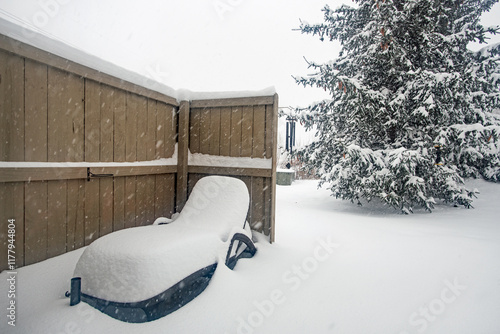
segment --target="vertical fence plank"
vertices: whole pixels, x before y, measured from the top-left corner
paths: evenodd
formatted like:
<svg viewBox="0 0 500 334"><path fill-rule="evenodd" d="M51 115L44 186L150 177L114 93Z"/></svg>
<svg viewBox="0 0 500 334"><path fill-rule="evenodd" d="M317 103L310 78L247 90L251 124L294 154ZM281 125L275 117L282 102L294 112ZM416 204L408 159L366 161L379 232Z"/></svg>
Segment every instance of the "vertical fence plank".
<svg viewBox="0 0 500 334"><path fill-rule="evenodd" d="M9 143L11 119L11 96L12 84L9 82L11 77L7 75L9 59L11 55L0 50L0 77L2 78L2 82L0 82L0 161L9 161L10 151L8 143Z"/></svg>
<svg viewBox="0 0 500 334"><path fill-rule="evenodd" d="M88 245L99 237L99 227L100 207L99 202L100 196L99 183L99 179L92 179L85 183L85 206L84 239L84 244Z"/></svg>
<svg viewBox="0 0 500 334"><path fill-rule="evenodd" d="M84 193L85 185L84 180L67 180L67 209L66 218L67 222L66 241L66 251L71 251L84 246Z"/></svg>
<svg viewBox="0 0 500 334"><path fill-rule="evenodd" d="M154 176L146 175L137 176L136 189L136 226L143 226L152 224L154 219L154 192L155 188L154 183Z"/></svg>
<svg viewBox="0 0 500 334"><path fill-rule="evenodd" d="M116 94L116 89L106 85L102 85L101 103L101 107L100 160L102 162L112 162L114 159L114 150L115 146L114 139L114 123ZM99 180L99 227L99 237L103 236L113 231L113 179L109 178L104 178Z"/></svg>
<svg viewBox="0 0 500 334"><path fill-rule="evenodd" d="M150 225L154 222L155 216L155 179L156 179L155 175L146 175L145 178L145 192L144 196L145 200L145 206L144 225Z"/></svg>
<svg viewBox="0 0 500 334"><path fill-rule="evenodd" d="M136 179L136 226L144 226L146 221L147 209L148 204L146 198L146 176L137 176Z"/></svg>
<svg viewBox="0 0 500 334"><path fill-rule="evenodd" d="M113 231L121 230L121 229L125 228L125 177L115 177L113 181Z"/></svg>
<svg viewBox="0 0 500 334"><path fill-rule="evenodd" d="M253 139L253 150L252 157L257 158L265 158L265 121L266 117L265 112L265 106L254 106L254 124L253 129L254 127L253 134L254 138Z"/></svg>
<svg viewBox="0 0 500 334"><path fill-rule="evenodd" d="M127 137L126 128L126 93L121 90L116 90L114 96L114 101L113 120L114 118L113 134L114 138L113 139L114 147L113 154L114 156L113 161L118 162L122 162L126 161L126 135Z"/></svg>
<svg viewBox="0 0 500 334"><path fill-rule="evenodd" d="M125 218L124 227L127 228L136 226L136 177L130 176L125 178Z"/></svg>
<svg viewBox="0 0 500 334"><path fill-rule="evenodd" d="M150 99L148 99L147 104L147 120L146 141L146 160L154 160L156 152L156 130L157 108L157 101Z"/></svg>
<svg viewBox="0 0 500 334"><path fill-rule="evenodd" d="M102 130L101 113L102 103L106 103L106 97L101 102L102 95L105 91L109 95L109 90L102 90L105 86L98 83L92 80L85 80L85 161L90 162L96 162L101 161L101 140ZM99 218L100 214L99 197L99 179L93 179L83 184L83 189L79 189L79 196L82 191L85 203L84 212L81 222L78 218L78 213L76 213L75 232L75 249L79 246L86 246L99 237ZM82 232L82 236L78 235Z"/></svg>
<svg viewBox="0 0 500 334"><path fill-rule="evenodd" d="M272 113L272 121L271 130L269 124L267 124L267 129L271 134L272 138L271 143L272 172L271 183L271 192L270 225L270 241L271 243L275 241L275 231L276 193L276 171L278 155L277 150L278 123L278 115L279 99L278 94L274 94L273 103L271 111Z"/></svg>
<svg viewBox="0 0 500 334"><path fill-rule="evenodd" d="M0 75L1 79L0 84L0 160L5 161L24 161L24 93L24 59L18 56L5 53L6 52L0 51Z"/></svg>
<svg viewBox="0 0 500 334"><path fill-rule="evenodd" d="M100 181L100 202L99 200L100 208L100 215L99 236L103 236L113 231L113 178L101 178Z"/></svg>
<svg viewBox="0 0 500 334"><path fill-rule="evenodd" d="M74 75L70 75L66 78L68 79L67 96L67 117L70 116L68 133L69 135L66 145L67 149L65 161L80 162L84 160L84 141L85 137L84 122L84 79Z"/></svg>
<svg viewBox="0 0 500 334"><path fill-rule="evenodd" d="M167 180L167 186L166 190L167 196L167 201L164 213L163 215L169 217L171 217L176 211L175 212L176 206L176 174L167 174L165 176Z"/></svg>
<svg viewBox="0 0 500 334"><path fill-rule="evenodd" d="M47 229L48 231L47 220L48 211L47 204L47 182L29 182L25 184L25 249L25 265L32 264L47 259Z"/></svg>
<svg viewBox="0 0 500 334"><path fill-rule="evenodd" d="M231 134L231 114L232 112L231 107L220 107L220 126L221 130L220 137L220 149L219 154L222 156L230 156L231 140L230 142Z"/></svg>
<svg viewBox="0 0 500 334"><path fill-rule="evenodd" d="M168 185L166 175L156 175L155 178L154 201L154 218L163 217L171 217L166 214L166 209L168 201L168 196L167 189Z"/></svg>
<svg viewBox="0 0 500 334"><path fill-rule="evenodd" d="M274 110L273 105L266 105L266 110L265 133L265 158L270 160L273 156L274 134Z"/></svg>
<svg viewBox="0 0 500 334"><path fill-rule="evenodd" d="M263 227L263 231L265 235L270 235L272 227L271 215L272 211L272 178L264 178L263 191L263 206L264 216L263 218L264 222Z"/></svg>
<svg viewBox="0 0 500 334"><path fill-rule="evenodd" d="M220 155L220 148L221 126L221 112L220 108L212 108L211 112L210 123L209 147L208 154L213 155ZM224 129L221 130L224 131Z"/></svg>
<svg viewBox="0 0 500 334"><path fill-rule="evenodd" d="M182 101L180 104L178 118L179 118L178 135L178 156L177 175L176 198L176 212L180 212L182 209L187 199L188 191L188 153L190 142L190 103L187 101ZM193 120L191 117L191 125Z"/></svg>
<svg viewBox="0 0 500 334"><path fill-rule="evenodd" d="M168 108L170 110L169 117L167 113L167 120L166 143L166 157L168 158L173 157L175 150L175 146L178 139L178 128L179 108L174 106L169 105ZM187 138L189 139L189 135ZM189 115L188 120L189 122Z"/></svg>
<svg viewBox="0 0 500 334"><path fill-rule="evenodd" d="M230 157L240 157L241 151L241 141L242 119L242 107L233 107L231 113L230 148Z"/></svg>
<svg viewBox="0 0 500 334"><path fill-rule="evenodd" d="M212 134L210 130L210 126L211 110L210 108L205 108L201 111L200 122L200 131L199 138L200 144L199 153L205 154L209 154L210 150L210 139Z"/></svg>
<svg viewBox="0 0 500 334"><path fill-rule="evenodd" d="M162 175L157 175L155 183L155 218L162 217L170 217L174 213L175 207L175 174L164 174Z"/></svg>
<svg viewBox="0 0 500 334"><path fill-rule="evenodd" d="M78 161L82 161L84 149L83 100L83 79L49 66L48 74L48 161L55 162Z"/></svg>
<svg viewBox="0 0 500 334"><path fill-rule="evenodd" d="M132 162L137 160L137 128L138 108L140 101L139 97L135 94L131 93L127 93L126 119L126 157L126 161Z"/></svg>
<svg viewBox="0 0 500 334"><path fill-rule="evenodd" d="M156 123L155 136L156 140L155 149L155 159L167 158L165 146L167 145L167 136L166 138L168 120L171 114L169 109L165 103L158 102L157 105Z"/></svg>
<svg viewBox="0 0 500 334"><path fill-rule="evenodd" d="M85 82L85 162L96 162L100 161L100 147L101 129L100 131L101 124L100 120L101 100L101 87L99 83L87 79Z"/></svg>
<svg viewBox="0 0 500 334"><path fill-rule="evenodd" d="M47 231L48 240L47 243L47 257L50 258L62 254L66 252L67 203L67 186L66 181L48 181L47 188L48 186L48 208Z"/></svg>
<svg viewBox="0 0 500 334"><path fill-rule="evenodd" d="M42 162L47 161L47 98L48 94L47 89L47 66L35 62L30 60L26 60L25 65L25 161L37 161Z"/></svg>
<svg viewBox="0 0 500 334"><path fill-rule="evenodd" d="M77 207L76 221L77 223L75 231L75 248L82 248L85 244L85 186L85 180L79 180L78 194Z"/></svg>
<svg viewBox="0 0 500 334"><path fill-rule="evenodd" d="M64 107L60 103L62 99L61 96L65 86L63 77L64 73L50 67L48 69L48 119L47 123L48 131L48 161L54 162L55 161L64 161L62 156L63 152L63 144L67 136L67 127ZM60 121L59 125L60 127L58 130L58 121Z"/></svg>
<svg viewBox="0 0 500 334"><path fill-rule="evenodd" d="M253 106L244 106L242 114L242 130L241 153L241 157L251 157L253 149L253 118L254 120L253 113Z"/></svg>
<svg viewBox="0 0 500 334"><path fill-rule="evenodd" d="M201 141L200 137L201 119L202 109L191 109L189 113L189 117L190 117L188 133L189 137L189 148L192 153L200 153L200 141Z"/></svg>
<svg viewBox="0 0 500 334"><path fill-rule="evenodd" d="M125 162L127 157L126 150L126 139L127 135L126 130L127 105L126 104L127 96L125 92L120 90L115 91L114 108L114 162ZM107 210L109 213L106 219L112 219L112 231L116 231L125 228L125 177L114 177L112 181L112 194L107 204L112 207L112 209L108 207Z"/></svg>
<svg viewBox="0 0 500 334"><path fill-rule="evenodd" d="M148 123L148 118L147 99L141 96L138 101L137 116L137 158L136 156L137 161L143 161L147 160L147 145L148 143L147 139Z"/></svg>
<svg viewBox="0 0 500 334"><path fill-rule="evenodd" d="M264 230L264 178L260 177L252 177L252 195L251 200L252 220L251 225L253 229L259 232L263 232Z"/></svg>
<svg viewBox="0 0 500 334"><path fill-rule="evenodd" d="M113 149L114 151L114 140L113 136L114 124L114 99L115 91L113 88L106 85L101 85L101 92L100 137L100 157L99 161L104 162L112 162L114 158Z"/></svg>

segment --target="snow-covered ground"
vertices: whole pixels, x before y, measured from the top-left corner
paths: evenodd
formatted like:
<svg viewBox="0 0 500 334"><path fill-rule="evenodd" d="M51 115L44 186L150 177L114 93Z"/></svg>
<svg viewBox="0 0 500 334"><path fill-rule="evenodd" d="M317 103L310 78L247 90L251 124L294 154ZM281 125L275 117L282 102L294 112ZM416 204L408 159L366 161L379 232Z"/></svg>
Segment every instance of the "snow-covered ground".
<svg viewBox="0 0 500 334"><path fill-rule="evenodd" d="M127 324L104 315L84 303L70 308L68 298L63 297L82 249L18 270L16 280L16 327L9 326L6 314L9 276L6 272L0 274L1 309L0 333L285 333L355 333L411 334L416 333L499 334L500 328L500 185L475 180L469 183L482 191L472 210L441 205L431 214L420 212L407 216L399 215L391 209L374 204L361 207L332 198L327 190L316 190L316 181L295 181L292 186L277 186L276 243L269 245L260 235L255 258L239 260L234 272L220 265L207 289L193 301L179 310L157 321L141 324Z"/></svg>

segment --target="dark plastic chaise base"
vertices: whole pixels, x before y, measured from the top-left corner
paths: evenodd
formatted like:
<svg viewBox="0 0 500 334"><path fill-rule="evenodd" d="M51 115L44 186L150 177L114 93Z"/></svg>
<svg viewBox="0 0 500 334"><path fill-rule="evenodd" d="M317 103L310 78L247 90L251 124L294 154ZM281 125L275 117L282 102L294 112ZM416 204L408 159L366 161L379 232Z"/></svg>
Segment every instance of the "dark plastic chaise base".
<svg viewBox="0 0 500 334"><path fill-rule="evenodd" d="M160 294L144 301L129 303L112 302L81 293L81 300L102 312L116 319L130 323L141 323L155 320L167 315L177 310L188 303L201 293L207 286L218 264L213 264L202 269L192 274Z"/></svg>
<svg viewBox="0 0 500 334"><path fill-rule="evenodd" d="M81 293L80 298L91 306L104 313L116 319L130 323L141 323L156 320L169 314L177 310L188 303L205 290L217 267L216 263L196 271L187 277L160 294L144 301L127 303L109 301ZM225 264L228 268L233 269L240 258L251 258L257 252L252 240L245 235L240 233L236 233L231 240L226 259ZM79 294L79 291L72 291L71 295Z"/></svg>

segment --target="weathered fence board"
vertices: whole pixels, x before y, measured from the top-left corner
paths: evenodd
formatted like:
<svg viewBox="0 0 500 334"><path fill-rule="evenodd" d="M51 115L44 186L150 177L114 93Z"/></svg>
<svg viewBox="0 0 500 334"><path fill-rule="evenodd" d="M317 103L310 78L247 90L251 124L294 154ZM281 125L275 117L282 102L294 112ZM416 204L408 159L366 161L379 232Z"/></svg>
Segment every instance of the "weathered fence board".
<svg viewBox="0 0 500 334"><path fill-rule="evenodd" d="M67 186L67 181L48 181L47 208L48 206L47 221L47 235L48 239L47 246L47 257L57 256L66 252L66 222L67 206L68 206L66 194Z"/></svg>
<svg viewBox="0 0 500 334"><path fill-rule="evenodd" d="M184 101L178 102L170 97L118 79L31 47L0 35L0 160L3 164L0 169L0 252L7 255L9 219L16 219L16 266L28 265L88 245L99 237L120 229L151 224L159 216L169 217L180 211L197 181L207 175L229 175L242 179L247 186L251 200L248 219L253 228L266 234L273 240L274 218L277 96L268 96ZM189 163L189 152L223 157L269 159L267 167L196 166ZM166 165L152 160L176 157L178 162ZM8 269L7 256L1 256L0 270Z"/></svg>
<svg viewBox="0 0 500 334"><path fill-rule="evenodd" d="M15 161L24 160L24 59L0 50L0 77L2 81L0 88L0 157L2 161Z"/></svg>
<svg viewBox="0 0 500 334"><path fill-rule="evenodd" d="M246 157L265 159L273 159L273 143L276 143L275 134L273 128L276 124L275 116L276 110L273 106L278 102L273 98L248 98L234 100L227 99L220 103L216 100L192 101L191 106L197 106L190 112L190 137L189 148L191 153L197 153L215 155L227 155L235 158ZM273 203L275 194L274 179L274 169L242 168L234 168L211 166L188 166L188 189L189 193L198 180L205 175L214 174L235 176L241 179L246 183L251 195L251 204L249 212L249 218L252 228L269 236L273 230L274 208ZM214 137L218 138L218 149L213 149L211 144L217 142ZM238 105L238 101L248 103L251 105ZM275 162L271 161L269 166L274 166ZM272 104L266 106L263 101Z"/></svg>
<svg viewBox="0 0 500 334"><path fill-rule="evenodd" d="M100 186L99 179L93 179L85 183L85 205L84 238L84 245L88 245L99 237L100 215Z"/></svg>
<svg viewBox="0 0 500 334"><path fill-rule="evenodd" d="M242 107L233 107L231 111L231 115L230 146L230 152L229 156L234 157L240 157L241 149L241 138L242 124Z"/></svg>
<svg viewBox="0 0 500 334"><path fill-rule="evenodd" d="M84 113L83 104L84 98L83 79L72 74L57 69L49 68L48 73L48 137L47 141L48 151L48 161L58 162L63 161L83 161L84 145Z"/></svg>
<svg viewBox="0 0 500 334"><path fill-rule="evenodd" d="M96 162L100 161L100 140L101 136L100 123L100 110L101 106L100 95L100 84L91 80L87 80L85 84L85 147L85 162Z"/></svg>
<svg viewBox="0 0 500 334"><path fill-rule="evenodd" d="M25 154L24 161L35 161L42 162L48 160L47 151L47 133L48 129L47 122L47 99L48 95L47 91L48 87L47 82L47 66L30 60L26 58L25 65L25 98L25 132Z"/></svg>
<svg viewBox="0 0 500 334"><path fill-rule="evenodd" d="M25 236L24 240L25 262L26 265L38 262L47 258L48 244L48 182L42 181L43 182L29 183L25 183L25 190L24 213L25 221L24 228ZM14 216L17 222L20 216ZM16 237L17 233L18 228L16 228Z"/></svg>
<svg viewBox="0 0 500 334"><path fill-rule="evenodd" d="M219 154L222 156L230 156L231 148L230 140L231 136L231 132L226 130L231 128L231 107L221 107L220 110L220 128L225 130L221 132L220 141L220 145Z"/></svg>
<svg viewBox="0 0 500 334"><path fill-rule="evenodd" d="M136 226L136 177L125 177L125 215L124 228L128 228Z"/></svg>
<svg viewBox="0 0 500 334"><path fill-rule="evenodd" d="M113 161L118 162L126 162L126 139L127 135L126 130L126 92L120 90L116 90L114 97L113 106L113 130L113 141L114 145L113 152Z"/></svg>
<svg viewBox="0 0 500 334"><path fill-rule="evenodd" d="M68 180L67 183L68 188L67 193L67 212L66 251L70 251L84 246L84 223L84 205L85 185L84 180Z"/></svg>
<svg viewBox="0 0 500 334"><path fill-rule="evenodd" d="M140 102L140 98L138 95L131 93L127 93L126 126L126 131L127 135L126 140L126 161L130 162L137 161L137 126L138 110Z"/></svg>

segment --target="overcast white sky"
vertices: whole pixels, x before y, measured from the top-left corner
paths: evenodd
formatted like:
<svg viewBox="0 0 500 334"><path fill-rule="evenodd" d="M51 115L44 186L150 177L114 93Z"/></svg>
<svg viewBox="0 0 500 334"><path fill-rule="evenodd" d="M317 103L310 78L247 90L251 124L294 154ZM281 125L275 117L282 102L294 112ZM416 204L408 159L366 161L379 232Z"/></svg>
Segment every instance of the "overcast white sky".
<svg viewBox="0 0 500 334"><path fill-rule="evenodd" d="M320 41L313 37L291 30L299 26L299 18L311 22L322 22L321 8L327 3L333 8L344 2L350 4L347 0L141 0L0 0L0 15L14 16L66 43L133 71L155 78L176 89L184 88L196 91L214 91L259 90L273 85L280 96L280 106L305 106L326 96L322 90L306 89L296 85L291 75L305 75L309 72L303 57L318 61L324 61L335 58L339 48L338 44ZM489 25L498 23L500 7L497 3L494 11L489 14L485 23Z"/></svg>

